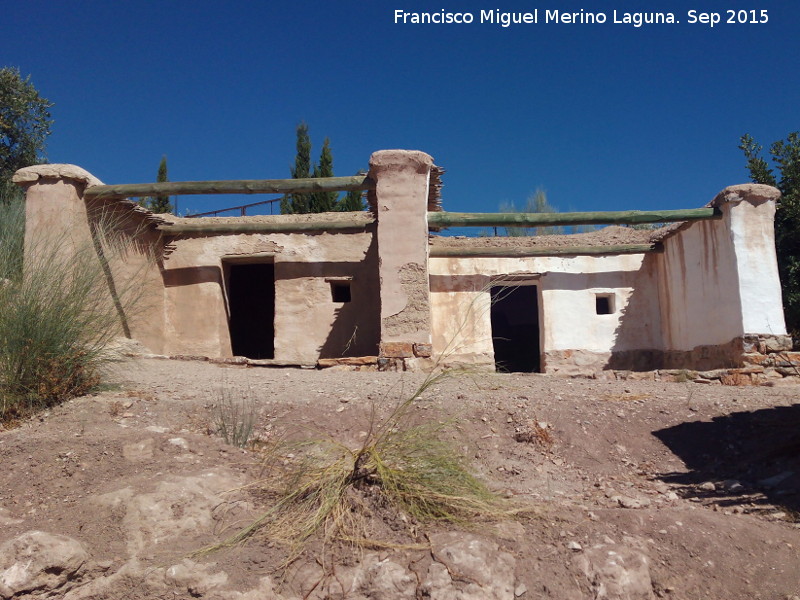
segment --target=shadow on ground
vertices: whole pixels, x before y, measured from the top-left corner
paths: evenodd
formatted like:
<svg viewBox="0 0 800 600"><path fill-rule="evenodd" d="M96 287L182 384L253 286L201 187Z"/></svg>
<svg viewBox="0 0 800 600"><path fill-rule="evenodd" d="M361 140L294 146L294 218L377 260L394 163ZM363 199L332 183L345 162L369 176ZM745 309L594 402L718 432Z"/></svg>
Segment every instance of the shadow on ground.
<svg viewBox="0 0 800 600"><path fill-rule="evenodd" d="M774 505L793 511L795 520L800 512L800 403L785 407L779 407L749 412L740 412L714 418L711 422L704 421L688 422L652 433L684 462L689 471L678 473L664 473L659 476L663 481L677 486L684 497L708 499L719 505L734 505L746 503L770 509Z"/></svg>

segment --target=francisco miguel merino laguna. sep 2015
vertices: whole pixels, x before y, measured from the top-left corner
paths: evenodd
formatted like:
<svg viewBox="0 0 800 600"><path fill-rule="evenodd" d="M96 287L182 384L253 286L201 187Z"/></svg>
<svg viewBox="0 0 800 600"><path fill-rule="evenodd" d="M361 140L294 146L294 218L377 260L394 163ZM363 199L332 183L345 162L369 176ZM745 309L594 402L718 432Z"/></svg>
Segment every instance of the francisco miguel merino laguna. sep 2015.
<svg viewBox="0 0 800 600"><path fill-rule="evenodd" d="M437 12L409 12L395 8L393 17L396 24L462 24L483 23L496 24L506 28L516 24L603 24L607 23L628 25L638 28L644 25L681 23L673 12L629 12L613 10L610 19L606 12L593 12L582 10L575 12L545 9L535 9L531 12L506 12L498 9L482 10L478 13L466 12L451 12L443 9ZM727 10L725 23L754 24L763 24L768 22L767 10ZM686 22L690 24L700 23L711 27L722 22L722 12L700 12L696 10L688 10Z"/></svg>

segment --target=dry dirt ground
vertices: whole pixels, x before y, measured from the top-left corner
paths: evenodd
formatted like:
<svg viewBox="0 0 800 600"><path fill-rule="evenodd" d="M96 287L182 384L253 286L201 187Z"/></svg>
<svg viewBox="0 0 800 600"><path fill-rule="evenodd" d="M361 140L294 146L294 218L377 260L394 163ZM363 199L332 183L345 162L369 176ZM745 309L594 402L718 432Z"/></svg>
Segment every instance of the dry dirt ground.
<svg viewBox="0 0 800 600"><path fill-rule="evenodd" d="M465 529L388 518L385 529L399 546L340 549L332 562L310 554L280 572L281 548L263 538L198 559L190 554L238 530L267 509L252 489L242 487L260 476L259 453L227 446L213 430L217 407L224 398L252 402L257 415L256 435L265 442L293 432L321 430L355 448L369 426L373 406L379 420L425 377L418 374L249 368L192 361L137 359L115 366L118 388L68 402L0 434L0 598L134 599L293 599L297 598L566 599L792 599L800 595L800 407L797 387L731 387L696 384L555 379L539 375L457 375L428 390L413 410L414 418L452 423L448 435L495 491L533 507L531 515Z"/></svg>

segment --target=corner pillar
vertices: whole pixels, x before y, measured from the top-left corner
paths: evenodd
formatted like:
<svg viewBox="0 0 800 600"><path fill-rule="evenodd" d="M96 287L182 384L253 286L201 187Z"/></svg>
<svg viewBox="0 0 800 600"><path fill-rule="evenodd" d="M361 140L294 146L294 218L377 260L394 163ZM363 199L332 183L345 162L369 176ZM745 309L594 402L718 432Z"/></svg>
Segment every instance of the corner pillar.
<svg viewBox="0 0 800 600"><path fill-rule="evenodd" d="M59 252L76 254L78 248L91 244L92 240L87 217L87 210L83 195L87 186L101 184L99 180L83 169L74 165L64 164L45 164L28 167L18 170L11 179L25 191L25 256L39 244L51 244L58 241Z"/></svg>
<svg viewBox="0 0 800 600"><path fill-rule="evenodd" d="M759 184L742 184L725 188L714 198L711 205L720 209L729 232L735 256L744 335L744 352L763 352L765 347L770 351L791 350L791 338L787 336L783 312L781 287L777 264L774 233L774 220L777 201L781 194L775 187ZM756 343L762 348L754 347Z"/></svg>
<svg viewBox="0 0 800 600"><path fill-rule="evenodd" d="M424 361L431 357L431 318L428 263L428 226L427 221L429 176L434 159L421 151L385 150L371 155L369 176L377 183L373 198L376 212L380 286L380 349L379 366L384 369L413 368L418 359Z"/></svg>

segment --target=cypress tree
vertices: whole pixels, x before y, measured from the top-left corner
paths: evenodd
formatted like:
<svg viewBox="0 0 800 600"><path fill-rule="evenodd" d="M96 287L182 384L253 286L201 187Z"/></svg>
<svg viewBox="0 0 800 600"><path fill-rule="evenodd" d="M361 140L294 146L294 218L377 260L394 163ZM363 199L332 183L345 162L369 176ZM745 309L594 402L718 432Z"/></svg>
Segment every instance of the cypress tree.
<svg viewBox="0 0 800 600"><path fill-rule="evenodd" d="M150 198L148 208L155 213L169 213L173 211L173 206L170 200L169 196L155 196L157 197ZM168 182L167 157L163 155L159 165L157 176L157 182Z"/></svg>
<svg viewBox="0 0 800 600"><path fill-rule="evenodd" d="M291 176L295 179L306 178L310 177L311 171L311 143L308 131L308 126L304 121L297 126L296 133L297 136L295 165L291 168ZM288 194L281 199L281 214L295 214L308 213L310 208L310 194Z"/></svg>
<svg viewBox="0 0 800 600"><path fill-rule="evenodd" d="M138 204L154 213L171 213L173 210L173 206L168 196L158 196L156 197L143 197L138 200ZM160 183L169 181L167 173L167 161L166 156L162 156L159 166L156 181Z"/></svg>
<svg viewBox="0 0 800 600"><path fill-rule="evenodd" d="M316 213L334 211L337 205L338 197L338 192L318 192L310 195L310 208L309 212ZM318 165L314 166L313 177L333 177L333 159L330 147L330 140L326 136L323 146Z"/></svg>
<svg viewBox="0 0 800 600"><path fill-rule="evenodd" d="M363 191L349 191L338 203L336 207L337 211L345 212L358 211L363 211L366 207ZM366 175L365 171L359 170L355 175Z"/></svg>

